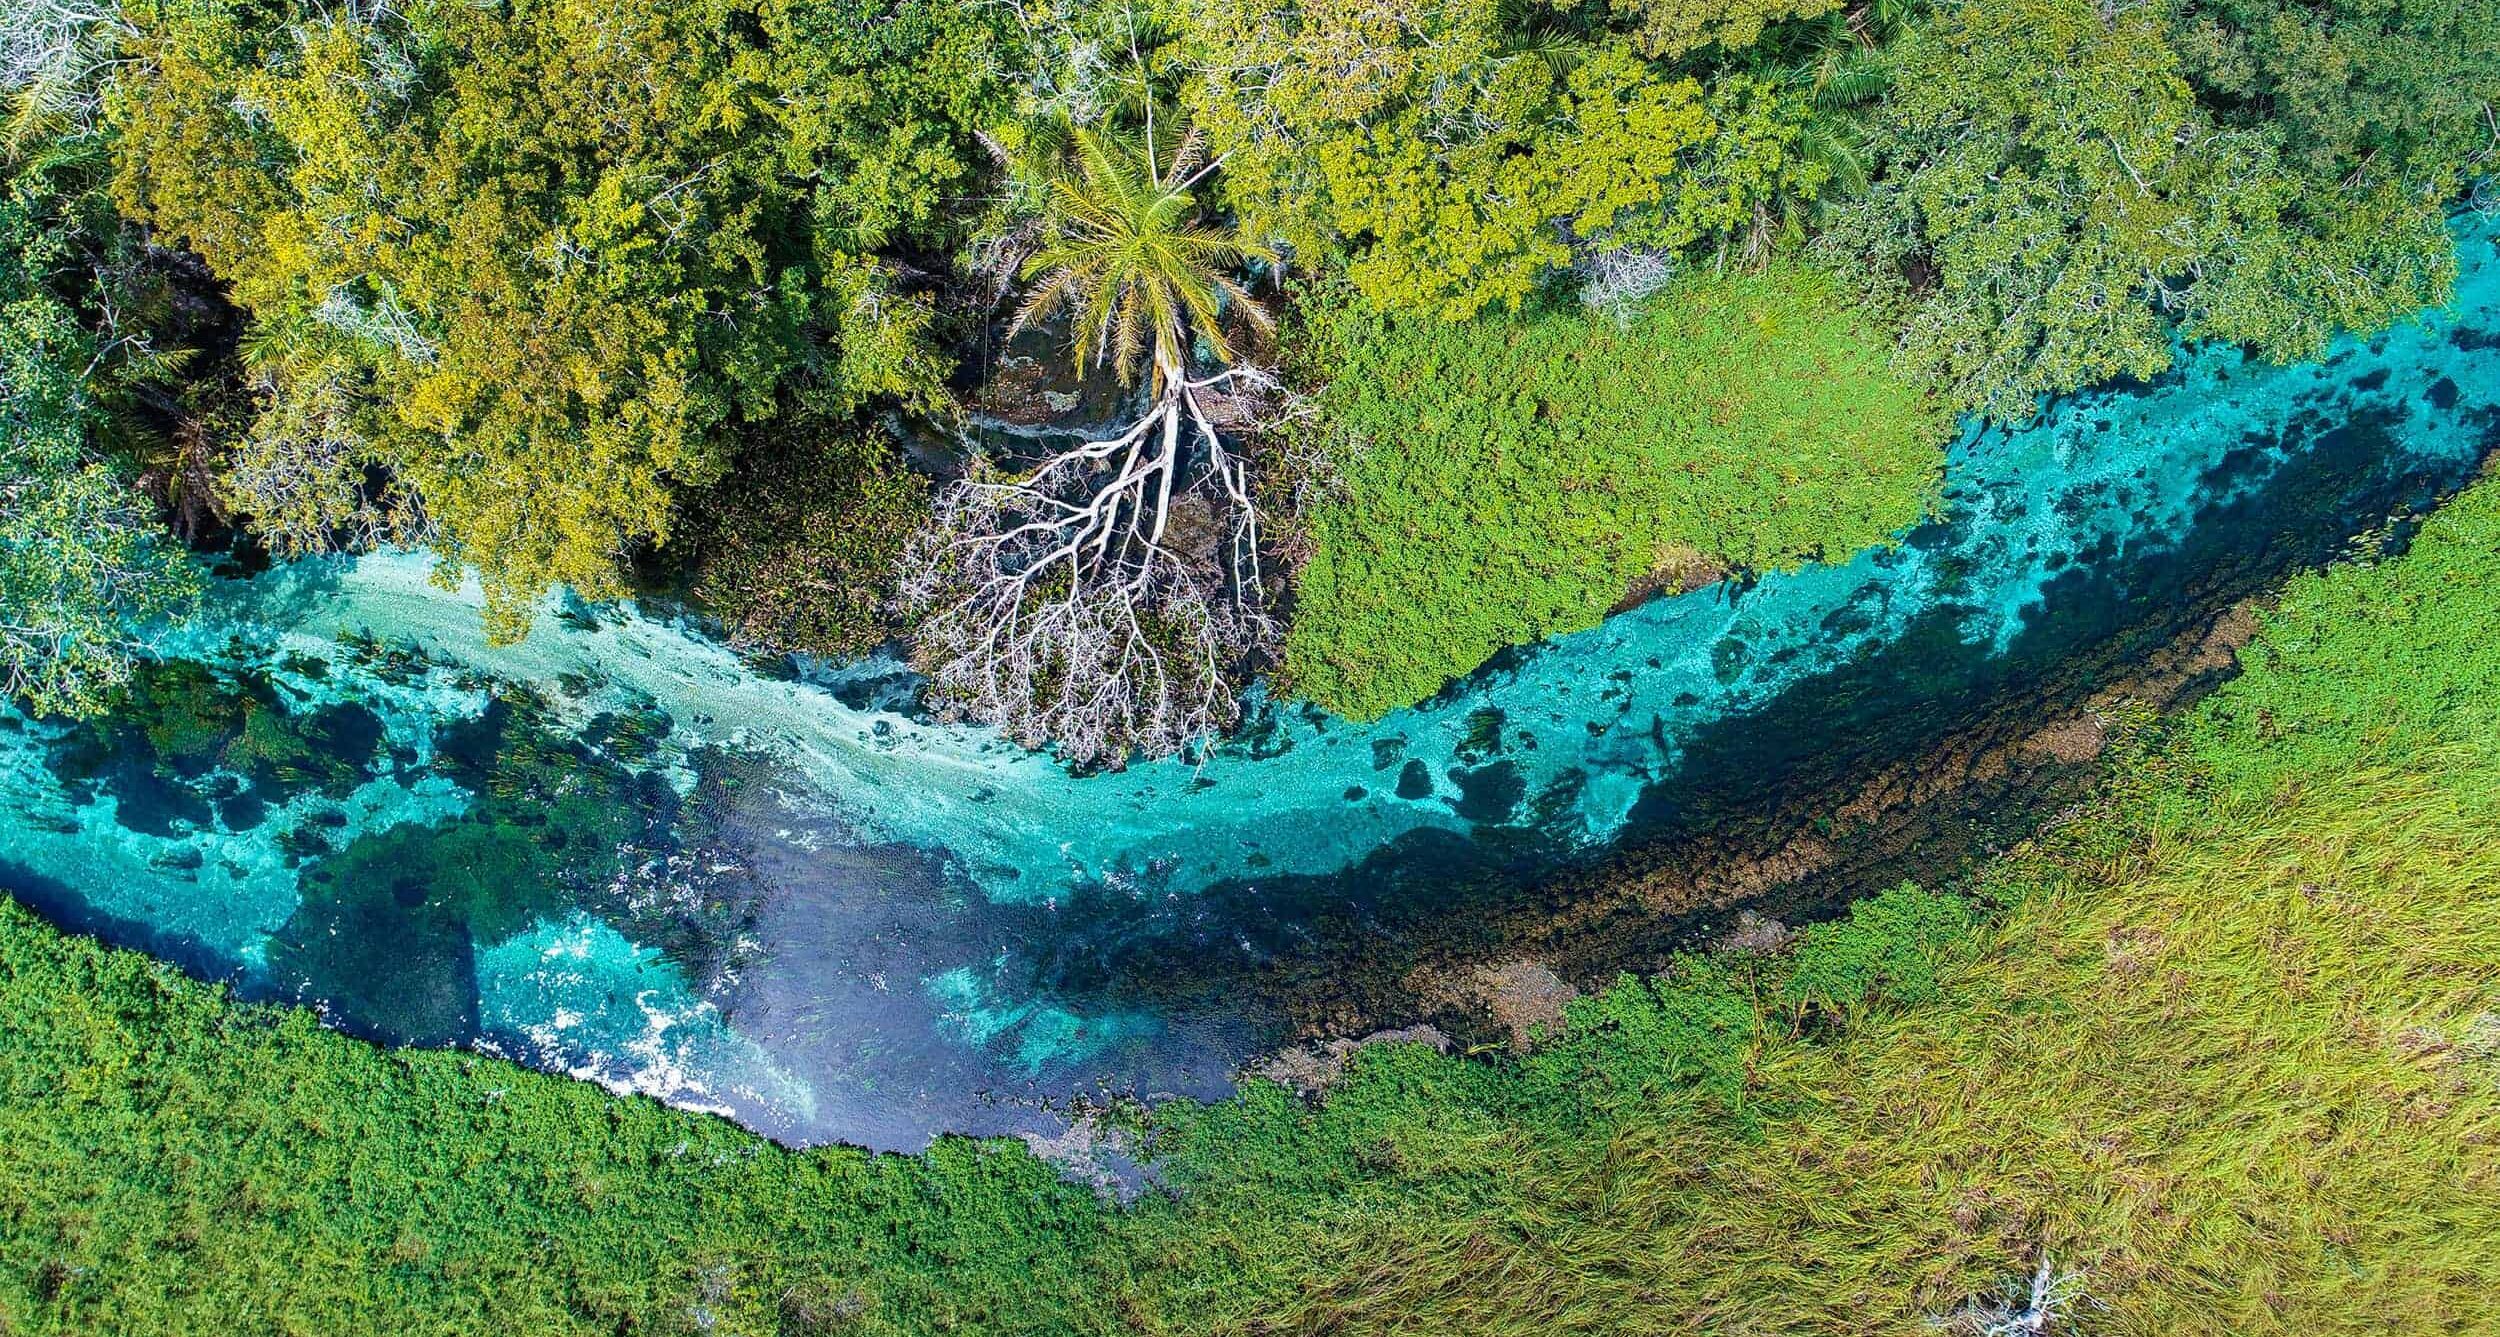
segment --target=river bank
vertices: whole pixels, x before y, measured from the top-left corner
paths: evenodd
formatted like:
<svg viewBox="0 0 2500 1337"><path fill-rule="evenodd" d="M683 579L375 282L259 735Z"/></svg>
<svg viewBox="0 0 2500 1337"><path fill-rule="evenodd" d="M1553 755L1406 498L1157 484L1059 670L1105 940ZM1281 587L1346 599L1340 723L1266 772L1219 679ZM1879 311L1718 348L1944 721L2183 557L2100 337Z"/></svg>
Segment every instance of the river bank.
<svg viewBox="0 0 2500 1337"><path fill-rule="evenodd" d="M1072 1100L1221 1096L1240 1066L1282 1046L1432 1020L1476 1043L1511 1037L1491 1004L1521 989L1537 1009L1722 932L1737 909L1803 921L1907 875L1934 879L2019 836L2070 798L2102 714L2192 694L2231 633L2214 631L2243 602L2350 547L2401 546L2412 515L2473 474L2500 408L2500 265L2472 226L2457 306L2292 368L2207 348L2162 382L2074 397L2022 430L1972 429L1952 450L1939 518L1852 560L1651 601L1586 632L1508 654L1419 708L1359 726L1281 703L1208 757L1083 776L979 732L915 719L875 664L808 681L761 672L688 628L622 607L557 606L520 645L486 644L473 594L436 589L416 556L298 564L222 588L216 609L163 647L209 676L163 690L159 715L67 733L42 725L0 733L8 880L57 917L393 1042L464 1044L734 1117L777 1138L915 1149L939 1132L1058 1134Z"/></svg>
<svg viewBox="0 0 2500 1337"><path fill-rule="evenodd" d="M2047 836L1988 862L1961 896L1895 893L1779 949L1697 959L1572 1005L1568 1029L1523 1059L1462 1059L1394 1043L1362 1050L1317 1105L1262 1082L1217 1105L1167 1104L1144 1125L1165 1192L1114 1211L1017 1145L941 1139L925 1157L786 1151L717 1121L459 1052L374 1050L290 1010L238 1007L163 966L0 912L0 1166L25 1209L0 1222L0 1310L19 1331L109 1333L249 1326L445 1331L1014 1332L1662 1332L1740 1325L1780 1334L1907 1330L2021 1286L2045 1261L2109 1332L2442 1332L2478 1300L2500 1232L2489 1148L2500 1122L2493 1009L2500 996L2500 853L2486 837L2500 804L2500 655L2500 494L2481 486L2434 515L2401 555L2295 579L2238 657L2245 670L2169 726L2131 733L2101 785Z"/></svg>

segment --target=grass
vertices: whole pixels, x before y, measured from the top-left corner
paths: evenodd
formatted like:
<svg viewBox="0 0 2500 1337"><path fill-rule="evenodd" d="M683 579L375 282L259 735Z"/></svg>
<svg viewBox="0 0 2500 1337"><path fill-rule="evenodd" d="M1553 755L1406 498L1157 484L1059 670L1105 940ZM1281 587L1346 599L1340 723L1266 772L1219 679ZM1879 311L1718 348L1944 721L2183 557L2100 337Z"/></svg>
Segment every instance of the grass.
<svg viewBox="0 0 2500 1337"><path fill-rule="evenodd" d="M1883 1014L1833 1041L1762 1031L1747 1056L1742 1102L1665 1101L1561 1143L1530 1132L1474 1173L1499 1190L1435 1207L1413 1192L1393 1211L1294 1214L1255 1254L1333 1260L1249 1313L1287 1332L1910 1332L2047 1259L2082 1272L2099 1333L2446 1332L2487 1293L2500 1265L2500 1069L2491 1052L2500 979L2499 863L2483 825L2423 777L2375 774L2300 806L2237 810L2229 826L2172 830L2087 876L2062 861L2013 870L2021 907L1974 956L1943 971L1944 1004ZM1443 1164L1430 1176L1451 1187L1470 1172Z"/></svg>
<svg viewBox="0 0 2500 1337"><path fill-rule="evenodd" d="M1426 698L1503 647L1594 625L1637 584L1691 582L1719 570L1780 568L1877 544L1920 517L1940 478L1946 423L1921 390L1892 372L1885 332L1851 310L1837 282L1816 270L1781 264L1759 274L1691 278L1624 323L1575 308L1456 324L1385 317L1349 295L1324 291L1305 302L1298 357L1307 378L1326 381L1317 420L1342 468L1345 486L1309 518L1310 557L1301 575L1283 674L1297 693L1337 713L1366 719Z"/></svg>
<svg viewBox="0 0 2500 1337"><path fill-rule="evenodd" d="M319 1027L307 1013L239 1006L145 958L64 937L12 905L0 911L0 1001L10 1022L0 1045L0 1331L79 1333L640 1333L696 1331L707 1313L721 1333L990 1333L1062 1326L1059 1307L1080 1300L1079 1257L1106 1226L1091 1192L1065 1185L1020 1146L944 1141L923 1158L786 1152L719 1121L460 1053L374 1050Z"/></svg>
<svg viewBox="0 0 2500 1337"><path fill-rule="evenodd" d="M1739 988L1725 963L1693 967L1672 994L1738 990L1716 1029L1633 1046L1686 1059L1686 1075L1618 1108L1603 1097L1620 1060L1593 1065L1588 1091L1465 1125L1435 1084L1449 1060L1415 1056L1363 1079L1341 1099L1386 1105L1346 1125L1305 1114L1178 1152L1232 1207L1231 1255L1304 1262L1189 1298L1228 1313L1218 1329L1311 1332L1912 1332L2049 1259L2083 1274L2093 1333L2453 1332L2500 1280L2500 840L2500 733L2489 726L2500 670L2500 488L2483 487L2441 514L2404 559L2296 581L2246 656L2250 672L2121 765L2101 809L1994 865L1974 890L1980 927L1949 939L1929 987L1795 1013L1777 1003L1831 970L1813 941ZM1300 1191L1317 1144L1399 1168L1377 1183ZM1604 1033L1606 1004L1584 1005L1562 1050ZM1860 926L1877 941L1939 941L1883 924ZM1502 1093L1535 1086L1535 1060Z"/></svg>
<svg viewBox="0 0 2500 1337"><path fill-rule="evenodd" d="M1524 1059L1491 1064L1398 1045L1367 1050L1322 1104L1259 1083L1216 1105L1169 1105L1152 1120L1167 1193L1109 1210L1014 1147L946 1141L925 1158L782 1152L721 1124L466 1055L380 1052L0 911L0 1326L11 1332L1416 1333L1916 1333L2050 1260L2081 1275L2083 1331L2106 1334L2449 1333L2469 1326L2500 1279L2500 741L2489 716L2500 695L2500 486L2484 485L2437 515L2403 558L2295 581L2244 658L2250 671L2181 721L2134 725L2103 800L1953 896L1898 888L1780 953L1701 958L1573 1004L1567 1028Z"/></svg>

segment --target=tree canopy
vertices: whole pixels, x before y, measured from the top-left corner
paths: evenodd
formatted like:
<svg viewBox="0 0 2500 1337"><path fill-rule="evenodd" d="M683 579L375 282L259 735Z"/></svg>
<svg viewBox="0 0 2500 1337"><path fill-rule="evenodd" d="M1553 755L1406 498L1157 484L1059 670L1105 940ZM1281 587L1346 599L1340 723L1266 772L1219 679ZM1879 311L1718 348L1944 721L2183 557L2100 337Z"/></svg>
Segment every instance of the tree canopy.
<svg viewBox="0 0 2500 1337"><path fill-rule="evenodd" d="M139 635L149 621L179 609L197 593L197 569L126 476L93 448L91 437L102 416L97 384L111 375L147 375L142 348L97 336L95 320L78 305L93 287L80 253L79 184L56 177L54 167L92 161L88 145L56 139L40 145L0 185L0 702L24 699L37 713L92 714L106 707L115 688L129 677Z"/></svg>
<svg viewBox="0 0 2500 1337"><path fill-rule="evenodd" d="M1707 82L1655 67L1623 36L1576 37L1506 24L1497 6L1477 0L1294 4L1281 0L1201 0L1182 61L1204 74L1192 87L1195 108L1227 160L1226 197L1252 235L1276 237L1308 265L1340 250L1355 287L1384 310L1432 312L1457 322L1496 304L1517 310L1545 280L1587 254L1631 250L1670 254L1721 247L1766 224L1783 198L1815 193L1829 169L1801 149L1811 109L1798 89L1739 70Z"/></svg>
<svg viewBox="0 0 2500 1337"><path fill-rule="evenodd" d="M60 227L145 254L215 318L185 400L155 409L176 460L134 467L94 442L136 343L50 278L10 311L12 411L51 425L9 445L57 515L24 531L127 536L103 569L153 569L151 500L190 533L233 530L278 557L382 543L430 546L446 579L480 576L494 634L520 635L551 585L606 599L666 570L754 647L856 652L902 634L927 668L991 639L995 610L963 614L960 554L906 541L1022 512L1103 520L1103 478L1156 489L1115 511L1190 580L1139 643L1192 644L1191 700L1224 702L1286 637L1278 616L1333 617L1328 643L1379 646L1394 635L1342 572L1380 569L1440 589L1439 550L1353 561L1336 487L1367 473L1361 387L1284 347L1280 380L1235 341L1308 292L1331 295L1293 329L1389 329L1464 366L1506 366L1523 331L1570 327L1669 328L1746 275L1814 273L1893 350L1886 401L2022 419L2048 395L2164 371L2182 340L2223 339L2284 360L2442 300L2454 276L2446 218L2500 163L2500 0L1742 0L504 0L37 0L0 18L0 81L17 90L10 139L65 118L110 178L110 203ZM1711 475L1687 422L1582 451L1603 396L1549 406L1538 454L1628 476ZM1042 658L1027 692L930 690L929 705L995 721L1038 693L1146 709L1083 678L1116 661ZM123 611L19 572L16 597L93 631L158 606L142 596ZM1471 479L1483 445L1422 431L1370 459ZM1123 388L1050 389L1022 350L1044 329ZM1802 554L1864 533L1763 521L1726 548ZM1627 565L1571 552L1601 587L1572 589L1573 619L1609 605ZM1164 615L1225 589L1256 594L1237 626ZM1183 735L1088 712L1102 762L1135 738ZM1756 497L1736 481L1693 502L1713 514L1751 514ZM1131 470L1118 421L1170 428ZM1333 596L1268 601L1307 562ZM1920 475L1891 437L1869 455L1884 480ZM1604 507L1537 494L1565 533ZM1051 600L1024 569L1010 552L989 575ZM992 433L980 415L1012 400L1040 412ZM1490 380L1451 416L1500 419Z"/></svg>
<svg viewBox="0 0 2500 1337"><path fill-rule="evenodd" d="M623 593L622 556L671 532L674 488L718 477L728 424L772 419L794 394L843 410L876 397L932 400L942 371L926 341L930 309L901 291L883 249L947 235L947 197L973 174L969 135L1000 98L999 34L965 6L909 3L885 12L814 0L535 0L491 8L453 2L337 7L164 0L133 9L138 31L110 94L121 145L115 194L131 215L201 254L251 316L269 404L236 491L248 510L268 495L312 499L304 514L269 516L306 545L356 520L372 489L340 484L379 469L412 497L437 552L482 574L495 628L517 634L551 582L598 598ZM301 475L333 479L328 488L288 485Z"/></svg>
<svg viewBox="0 0 2500 1337"><path fill-rule="evenodd" d="M2456 127L2489 111L2493 60L2440 95L2387 75L2407 42L2467 44L2488 30L2500 6L2455 6L2436 20L2388 23L2386 49L2349 32L2331 40L2310 15L2233 5L2197 12L2156 4L2109 12L2091 0L1962 0L1910 32L1895 52L1893 90L1878 112L1872 145L1880 165L1872 191L1844 211L1826 242L1867 258L1872 279L1901 294L1906 358L1940 376L1959 405L1998 416L2025 417L2039 396L2166 369L2177 334L2242 342L2277 360L2313 353L2338 329L2369 329L2444 298L2454 269L2443 221L2474 146ZM2372 52L2365 58L2330 56L2338 45Z"/></svg>

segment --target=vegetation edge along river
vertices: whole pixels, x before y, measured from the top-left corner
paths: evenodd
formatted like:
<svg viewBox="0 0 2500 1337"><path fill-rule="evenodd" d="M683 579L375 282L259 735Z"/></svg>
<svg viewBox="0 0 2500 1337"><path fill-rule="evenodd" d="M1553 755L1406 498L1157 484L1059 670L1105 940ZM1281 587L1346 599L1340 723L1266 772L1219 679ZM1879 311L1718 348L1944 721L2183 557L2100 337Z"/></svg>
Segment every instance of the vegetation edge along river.
<svg viewBox="0 0 2500 1337"><path fill-rule="evenodd" d="M523 641L500 647L479 635L476 604L431 587L421 558L309 561L220 588L114 713L91 725L22 725L0 740L0 787L21 817L0 839L14 885L51 913L398 1043L467 1043L711 1109L787 1139L916 1148L935 1132L1055 1131L1070 1095L1221 1092L1238 1065L1285 1041L1434 1019L1465 1035L1527 988L1542 1008L1701 932L1696 910L1828 914L1883 866L1934 876L1950 862L1920 830L1971 821L1965 849L2024 830L2028 776L2099 729L2072 711L2099 693L2155 694L2146 667L2240 601L2462 482L2489 444L2492 241L2467 220L2458 304L2311 362L2270 368L2226 347L2195 350L2161 383L2070 397L2023 430L1973 428L1956 447L1937 519L1853 560L1660 600L1478 674L1425 707L1362 725L1292 712L1196 760L1077 775L976 730L928 724L873 693L758 674L711 640L626 608L560 607ZM1630 841L1649 876L1613 877L1603 854ZM2023 726L2066 714L2065 743Z"/></svg>
<svg viewBox="0 0 2500 1337"><path fill-rule="evenodd" d="M2474 0L1015 0L17 0L0 26L0 880L46 915L303 1008L278 1012L0 907L0 1327L69 1331L2091 1331L2444 1330L2490 1293L2495 1191L2491 484L2421 520L2472 473L2500 414L2487 197L2500 144L2500 3ZM1303 1050L1217 1101L1244 1055L1491 989L1514 1002L1487 1060L1424 1028ZM920 1157L789 1151L705 1117L516 1070L499 1053L808 1137L920 1147L934 1130L1021 1130L1036 1148L942 1136ZM681 597L746 656L615 603ZM1706 957L1662 954L1744 900L1757 913ZM1091 1084L1108 1107L1071 1124L1050 1100Z"/></svg>
<svg viewBox="0 0 2500 1337"><path fill-rule="evenodd" d="M1730 1323L1766 1331L1910 1330L2046 1276L2116 1332L2442 1332L2487 1289L2500 1211L2491 1146L2500 1120L2500 906L2486 830L2500 795L2500 668L2486 630L2500 614L2500 493L2480 485L2432 516L2402 554L2300 577L2264 615L2237 677L2177 722L2125 717L2097 797L1960 887L1890 892L1788 940L1700 958L1585 1000L1528 1057L1485 1061L1394 1043L1358 1051L1317 1102L1264 1082L1225 1102L1141 1111L1159 1188L1116 1208L1012 1142L942 1141L921 1157L781 1149L721 1122L463 1053L374 1050L288 1009L242 1006L154 961L63 935L14 908L0 922L6 1170L5 1313L21 1331L265 1330L882 1332L1663 1331Z"/></svg>

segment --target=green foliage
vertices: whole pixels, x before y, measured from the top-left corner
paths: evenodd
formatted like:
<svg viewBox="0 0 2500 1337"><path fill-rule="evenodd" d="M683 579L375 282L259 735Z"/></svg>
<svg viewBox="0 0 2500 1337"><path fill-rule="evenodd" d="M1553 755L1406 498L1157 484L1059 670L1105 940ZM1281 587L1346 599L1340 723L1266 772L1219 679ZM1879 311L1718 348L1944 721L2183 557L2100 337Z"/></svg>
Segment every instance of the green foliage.
<svg viewBox="0 0 2500 1337"><path fill-rule="evenodd" d="M2500 646L2489 633L2500 621L2500 509L2486 484L2444 509L2402 557L2365 569L2345 569L2296 579L2265 618L2263 635L2240 655L2241 681L2204 707L2196 734L2198 758L2233 798L2256 803L2339 774L2387 769L2437 775L2454 763L2450 749L2500 737L2500 702L2489 686L2500 679ZM2480 774L2466 767L2453 778L2461 796L2476 797Z"/></svg>
<svg viewBox="0 0 2500 1337"><path fill-rule="evenodd" d="M928 513L928 485L894 461L894 449L878 436L832 431L750 446L721 485L686 498L693 560L692 594L708 611L721 618L740 645L847 659L870 651L891 637L896 563L905 543Z"/></svg>
<svg viewBox="0 0 2500 1337"><path fill-rule="evenodd" d="M1345 482L1307 521L1313 553L1302 573L1284 669L1296 692L1339 713L1368 718L1422 699L1503 647L1593 625L1644 578L1691 580L1710 570L1773 568L1847 553L1882 540L1919 517L1939 474L1944 426L1923 393L1889 373L1882 339L1827 274L1778 264L1762 274L1687 280L1623 325L1576 310L1483 319L1465 326L1379 315L1357 297L1320 293L1307 302L1301 360L1330 381L1317 406Z"/></svg>
<svg viewBox="0 0 2500 1337"><path fill-rule="evenodd" d="M1139 1115L1167 1190L1113 1211L1013 1145L943 1141L921 1158L786 1152L720 1123L468 1055L377 1050L0 911L0 1327L12 1332L1910 1332L2047 1256L2078 1269L2113 1333L2444 1332L2487 1306L2500 1246L2500 844L2500 488L2485 484L2437 515L2402 557L2295 580L2226 685L2064 831L1995 863L1970 898L1897 887L1774 952L1694 958L1577 1000L1533 1052L1501 1063L1374 1045L1317 1101L1268 1083ZM615 593L621 554L683 528L699 541L695 588L752 640L845 652L881 636L894 548L926 501L884 448L824 426L874 398L937 402L932 305L898 293L890 251L945 244L974 169L965 129L1001 119L1003 33L971 7L768 0L375 7L143 0L113 99L122 201L235 285L267 398L227 485L282 545L424 534L483 571L507 633L549 580ZM1620 323L1537 305L1540 284L1594 253L1745 254L1856 167L1815 109L1872 87L1868 47L1806 79L1702 67L1828 1L1614 4L1632 36L1526 27L1484 0L1194 0L1140 85L1183 74L1242 227L1348 279L1313 286L1295 349L1344 485L1313 512L1286 670L1304 695L1356 716L1415 701L1502 646L1590 624L1630 588L1846 553L1911 521L1932 492L1942 422L1838 280L1792 262L1681 283ZM2238 0L2107 8L2080 0L1950 3L1888 57L1892 92L1872 111L1871 188L1827 237L1904 317L1900 354L1962 406L2019 417L2044 393L2162 369L2183 333L2290 356L2438 297L2450 279L2440 215L2489 152L2500 24L2491 0ZM42 710L121 712L62 738L126 825L205 820L220 767L282 792L346 792L359 714L300 715L260 682L131 665L132 630L187 599L197 579L94 445L102 402L147 367L87 306L92 200L43 169L0 194L0 676ZM451 743L444 763L481 801L414 869L404 831L325 860L270 964L282 980L385 992L399 976L330 929L392 900L414 964L598 896L626 852L672 841L673 793L632 768L633 720L583 746L530 727L521 701ZM1140 172L1094 127L1034 270L1119 362L1223 330L1176 144ZM410 1037L462 1034L466 1002L407 996L393 1014Z"/></svg>
<svg viewBox="0 0 2500 1337"><path fill-rule="evenodd" d="M2492 134L2490 110L2500 93L2500 6L2486 0L2386 3L2381 0L2329 0L2325 3L2284 3L2280 0L2207 0L2171 11L2172 41L2181 51L2187 74L2226 122L2271 128L2296 171L2321 184L2357 173L2350 187L2391 183L2408 195L2440 200L2455 193L2461 171L2487 166ZM2331 194L2308 202L2319 224L2329 224L2341 199Z"/></svg>
<svg viewBox="0 0 2500 1337"><path fill-rule="evenodd" d="M1936 954L1940 948L1958 942L1971 927L1968 906L1906 884L1854 904L1849 919L1810 926L1801 933L1794 964L1780 988L1780 997L1792 1007L1799 1021L1816 1013L1842 1021L1855 1020L1873 1001L1906 1006L1934 1003L1940 996Z"/></svg>
<svg viewBox="0 0 2500 1337"><path fill-rule="evenodd" d="M1862 258L1878 287L1891 285L1905 308L1904 358L1944 379L1957 405L2005 418L2027 418L2040 396L2167 369L2177 334L2237 341L2279 360L2312 354L2338 329L2370 329L2444 298L2455 269L2442 217L2478 144L2452 129L2500 77L2500 64L2472 39L2498 22L2487 2L2387 22L2405 41L2374 39L2367 24L2337 29L2346 50L2316 71L2371 65L2338 92L2286 78L2288 66L2326 57L2314 20L2260 6L2103 8L2086 0L1953 4L1905 38L1894 54L1894 90L1877 112L1875 188L1839 216L1827 245ZM2455 46L2431 70L2453 74L2435 109L2423 85L2395 86L2376 62L2410 63L2406 44ZM2430 126L2417 140L2371 127L2418 115Z"/></svg>
<svg viewBox="0 0 2500 1337"><path fill-rule="evenodd" d="M1810 194L1823 180L1819 166L1795 154L1807 108L1778 87L1730 76L1706 91L1694 80L1656 80L1630 52L1609 46L1577 65L1556 89L1543 63L1521 57L1502 64L1473 113L1484 129L1454 148L1438 148L1432 121L1448 111L1419 103L1356 134L1326 139L1316 151L1340 232L1367 240L1353 249L1346 271L1358 290L1387 310L1436 312L1449 321L1464 321L1493 303L1519 310L1547 274L1571 264L1573 236L1601 238L1601 248L1676 252L1739 235L1769 201L1794 193Z"/></svg>
<svg viewBox="0 0 2500 1337"><path fill-rule="evenodd" d="M444 559L480 569L496 631L518 633L543 589L559 580L594 598L622 593L619 556L669 534L674 488L718 477L728 427L772 418L792 394L838 414L878 395L934 403L941 368L924 346L930 311L891 288L878 249L947 235L946 198L970 178L969 129L996 114L999 35L977 13L937 0L869 18L832 0L598 3L544 0L507 9L434 2L375 12L166 0L134 9L138 32L113 88L118 198L135 217L202 254L257 322L253 346L272 399L250 475L235 489L288 533L395 529L336 512L360 500L349 480L379 466L416 497Z"/></svg>
<svg viewBox="0 0 2500 1337"><path fill-rule="evenodd" d="M1750 46L1760 39L1766 26L1787 20L1815 18L1840 8L1839 0L1745 0L1735 5L1709 0L1608 0L1615 14L1630 18L1637 24L1633 34L1644 55L1670 59L1711 45L1731 53Z"/></svg>
<svg viewBox="0 0 2500 1337"><path fill-rule="evenodd" d="M1734 73L1704 83L1660 71L1619 38L1583 43L1510 28L1492 3L1288 4L1272 0L1207 0L1192 7L1180 63L1200 73L1187 96L1226 162L1224 197L1251 236L1274 237L1311 265L1341 251L1353 283L1380 307L1465 320L1494 304L1517 309L1541 283L1585 253L1633 250L1674 254L1759 246L1785 201L1813 195L1829 177L1827 164L1804 150L1811 110L1802 90Z"/></svg>
<svg viewBox="0 0 2500 1337"><path fill-rule="evenodd" d="M1923 254L1936 268L1931 290L1913 306L1904 336L1904 353L1917 365L1936 369L1960 405L2002 417L2027 418L2038 396L2127 375L2150 377L2169 366L2171 331L2156 308L2174 280L2219 250L2247 224L2238 192L2257 146L2202 125L2156 9L2136 7L2106 21L2091 0L2016 0L2012 4L1957 4L1900 44L1896 90L1883 106L1887 176L1843 231L1894 266Z"/></svg>
<svg viewBox="0 0 2500 1337"><path fill-rule="evenodd" d="M149 506L92 446L114 378L147 375L142 348L101 340L76 304L90 298L96 280L82 257L90 202L77 178L78 145L60 140L21 159L0 186L0 699L22 700L39 713L90 715L102 710L131 671L138 636L149 622L184 608L197 592L197 573Z"/></svg>
<svg viewBox="0 0 2500 1337"><path fill-rule="evenodd" d="M2174 8L2171 35L2187 77L2220 124L2259 132L2277 146L2284 180L2276 199L2281 227L2245 239L2249 251L2202 314L2200 332L2255 344L2280 357L2312 351L2339 329L2368 330L2444 296L2452 279L2443 214L2461 191L2491 170L2500 92L2500 2L2467 0L2396 4L2346 0L2314 5L2225 0Z"/></svg>
<svg viewBox="0 0 2500 1337"><path fill-rule="evenodd" d="M2489 1141L2500 1120L2500 906L2490 817L2500 796L2500 735L2488 717L2500 666L2479 635L2500 585L2500 490L2482 486L2437 515L2404 557L2298 581L2245 657L2250 671L2181 722L2074 826L1991 867L1973 900L1897 888L1802 934L1788 951L1692 959L1571 1004L1565 1030L1519 1061L1483 1062L1404 1043L1365 1048L1319 1101L1261 1081L1216 1104L1171 1103L1144 1117L1167 1190L1111 1211L1015 1147L944 1140L923 1158L787 1152L709 1120L464 1054L377 1051L319 1029L306 1014L240 1007L144 958L63 937L11 906L0 916L0 1193L0 1314L15 1332L118 1333L234 1327L351 1332L1396 1333L1913 1332L2050 1256L2081 1273L2093 1323L2114 1333L2449 1333L2489 1289L2500 1211ZM2011 907L1974 930L1978 904Z"/></svg>
<svg viewBox="0 0 2500 1337"><path fill-rule="evenodd" d="M1090 1190L1067 1185L1018 1146L942 1142L923 1158L786 1152L720 1122L457 1052L379 1052L322 1029L307 1012L238 1007L162 965L64 938L14 906L0 908L0 994L13 1020L0 1050L0 1192L11 1207L0 1230L0 1313L13 1331L97 1334L245 1329L328 1333L917 1333L1072 1330L1080 1258L1104 1227Z"/></svg>

